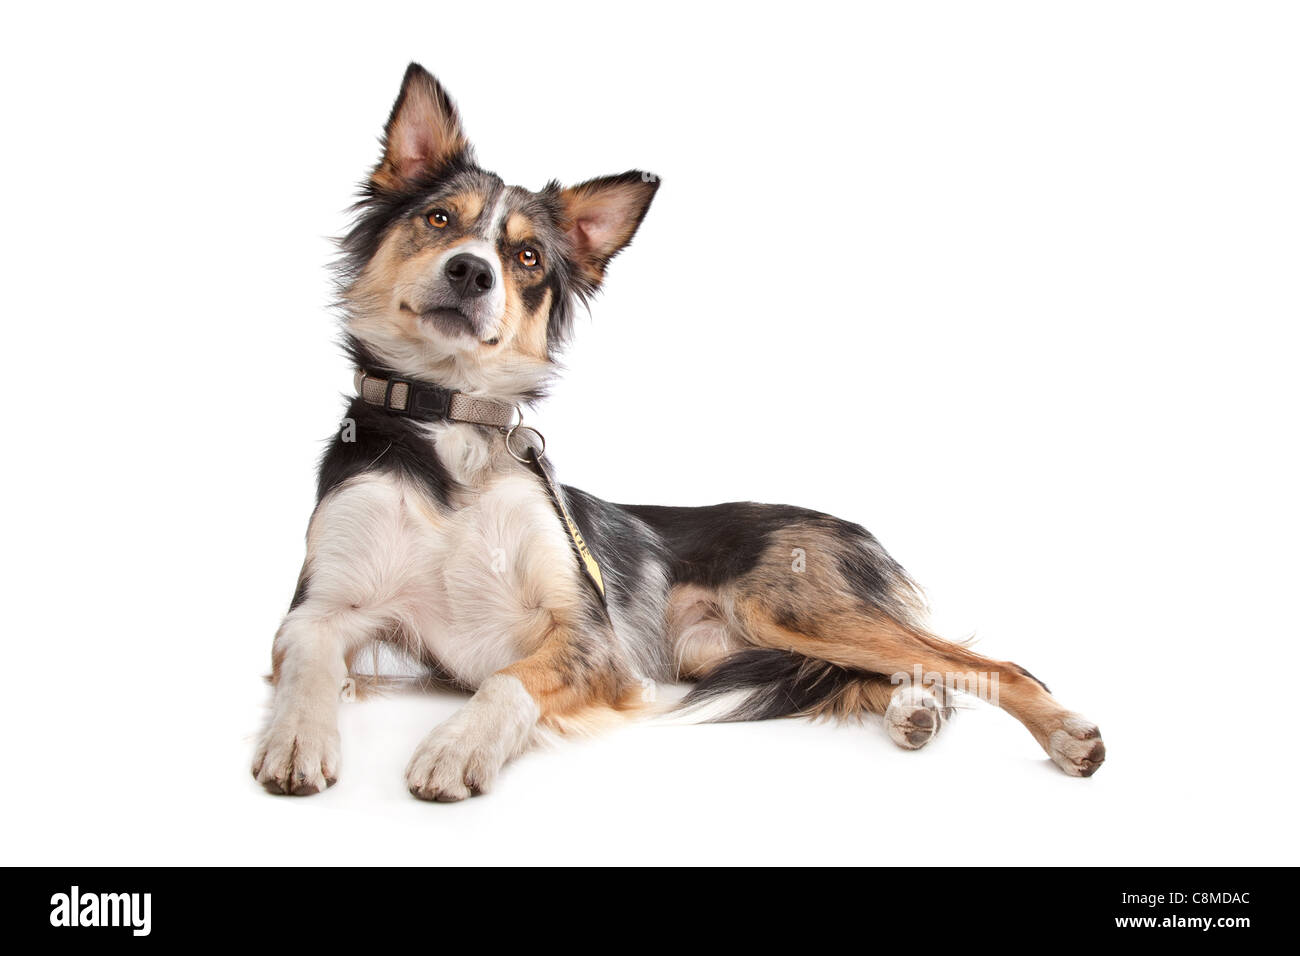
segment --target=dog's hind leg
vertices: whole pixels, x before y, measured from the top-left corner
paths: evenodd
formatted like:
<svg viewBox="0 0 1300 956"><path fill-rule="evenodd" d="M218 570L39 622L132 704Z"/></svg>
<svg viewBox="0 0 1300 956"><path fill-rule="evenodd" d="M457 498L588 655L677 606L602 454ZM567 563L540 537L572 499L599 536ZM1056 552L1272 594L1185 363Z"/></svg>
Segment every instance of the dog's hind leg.
<svg viewBox="0 0 1300 956"><path fill-rule="evenodd" d="M905 623L855 612L844 613L832 626L803 629L791 628L761 600L749 599L737 604L750 632L758 643L783 648L852 668L887 674L906 687L917 673L949 689L977 693L1019 719L1056 764L1070 776L1090 776L1105 759L1105 748L1096 725L1059 704L1041 682L1017 665L984 657L961 645L945 641ZM913 698L905 698L897 691L900 707L910 708L906 722L894 721L906 741L918 721Z"/></svg>
<svg viewBox="0 0 1300 956"><path fill-rule="evenodd" d="M1090 776L1103 761L1106 753L1096 725L1058 704L1042 683L1016 664L991 659L929 633L921 623L922 610L916 591L902 568L862 528L825 515L798 514L767 535L763 552L745 573L719 590L715 598L733 633L755 649L721 661L685 701L688 707L735 681L727 674L755 668L743 655L767 655L765 667L775 667L770 681L748 681L752 694L734 713L765 717L802 713L869 711L885 713L890 736L901 745L915 748L930 740L945 715L948 701L935 698L933 714L923 692L926 686L973 692L1006 710L1022 722L1055 763L1069 775Z"/></svg>

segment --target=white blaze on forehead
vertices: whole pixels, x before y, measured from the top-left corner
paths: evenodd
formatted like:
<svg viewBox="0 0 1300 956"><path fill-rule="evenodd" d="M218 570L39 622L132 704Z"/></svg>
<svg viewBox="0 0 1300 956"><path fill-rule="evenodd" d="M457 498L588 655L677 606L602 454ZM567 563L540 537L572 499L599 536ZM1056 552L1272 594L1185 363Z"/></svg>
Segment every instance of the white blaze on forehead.
<svg viewBox="0 0 1300 956"><path fill-rule="evenodd" d="M497 197L488 217L488 226L487 241L495 247L506 221L508 214L506 206L507 191L503 189Z"/></svg>

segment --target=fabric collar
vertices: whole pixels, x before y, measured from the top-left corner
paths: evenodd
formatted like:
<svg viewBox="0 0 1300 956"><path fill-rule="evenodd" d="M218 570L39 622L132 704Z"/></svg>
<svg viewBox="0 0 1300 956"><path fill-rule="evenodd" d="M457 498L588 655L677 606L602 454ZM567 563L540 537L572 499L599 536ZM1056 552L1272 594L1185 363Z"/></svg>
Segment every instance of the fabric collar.
<svg viewBox="0 0 1300 956"><path fill-rule="evenodd" d="M426 422L449 421L485 425L505 430L518 423L522 416L517 405L469 395L433 384L400 377L384 377L359 370L355 373L354 382L358 395L367 403L413 419Z"/></svg>

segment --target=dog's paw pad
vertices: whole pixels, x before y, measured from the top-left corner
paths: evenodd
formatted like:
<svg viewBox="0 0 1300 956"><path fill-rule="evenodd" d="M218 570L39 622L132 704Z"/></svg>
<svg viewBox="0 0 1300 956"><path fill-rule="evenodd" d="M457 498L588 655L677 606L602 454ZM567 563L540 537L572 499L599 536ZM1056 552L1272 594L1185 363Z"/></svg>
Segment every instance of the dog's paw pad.
<svg viewBox="0 0 1300 956"><path fill-rule="evenodd" d="M911 750L919 749L931 741L938 732L944 720L946 708L931 690L923 687L903 686L894 691L884 716L884 723L889 737L900 747Z"/></svg>

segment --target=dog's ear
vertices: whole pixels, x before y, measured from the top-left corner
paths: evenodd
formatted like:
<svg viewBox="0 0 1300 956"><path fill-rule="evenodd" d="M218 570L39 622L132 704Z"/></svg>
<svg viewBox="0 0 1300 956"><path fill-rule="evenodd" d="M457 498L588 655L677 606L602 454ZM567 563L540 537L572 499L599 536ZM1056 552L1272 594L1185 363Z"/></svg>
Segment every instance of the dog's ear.
<svg viewBox="0 0 1300 956"><path fill-rule="evenodd" d="M582 275L595 287L602 281L607 263L629 243L643 218L659 185L658 176L634 170L618 175L599 178L562 190L561 199L565 220L563 224L571 244L574 259Z"/></svg>
<svg viewBox="0 0 1300 956"><path fill-rule="evenodd" d="M419 64L412 62L407 68L400 91L385 128L383 143L384 153L371 178L374 184L384 189L399 190L429 175L457 158L472 159L470 144L463 133L455 105L435 78Z"/></svg>

